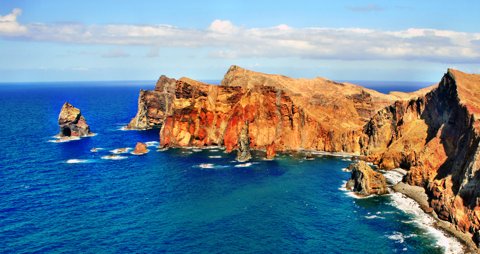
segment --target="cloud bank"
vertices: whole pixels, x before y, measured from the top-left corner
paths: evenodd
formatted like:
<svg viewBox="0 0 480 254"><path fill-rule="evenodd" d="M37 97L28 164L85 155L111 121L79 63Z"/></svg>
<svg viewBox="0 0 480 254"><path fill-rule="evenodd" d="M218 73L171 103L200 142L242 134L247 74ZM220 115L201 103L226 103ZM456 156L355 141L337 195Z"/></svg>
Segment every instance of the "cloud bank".
<svg viewBox="0 0 480 254"><path fill-rule="evenodd" d="M178 27L170 25L148 25L110 24L104 25L31 23L22 25L17 19L21 13L21 9L14 9L11 13L0 17L0 37L5 39L29 41L39 41L71 44L126 45L134 45L147 46L155 49L168 47L183 48L206 48L210 53L210 57L227 58L250 58L254 57L277 58L288 57L318 59L353 60L418 60L430 62L453 63L480 63L480 33L471 33L446 30L415 28L393 31L357 28L336 28L314 27L295 28L284 24L272 27L250 28L236 25L227 20L214 20L206 29L195 29Z"/></svg>

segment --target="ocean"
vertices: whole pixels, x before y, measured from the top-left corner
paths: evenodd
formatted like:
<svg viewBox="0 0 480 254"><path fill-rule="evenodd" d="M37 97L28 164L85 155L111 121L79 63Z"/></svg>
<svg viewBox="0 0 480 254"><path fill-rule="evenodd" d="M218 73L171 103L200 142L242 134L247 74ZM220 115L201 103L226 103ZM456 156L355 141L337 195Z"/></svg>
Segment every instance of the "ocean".
<svg viewBox="0 0 480 254"><path fill-rule="evenodd" d="M342 188L351 175L343 170L352 162L349 158L315 154L314 160L304 160L302 156L280 154L274 161L267 161L258 156L248 163L234 162L235 154L225 154L221 148L197 149L191 148L157 151L158 131L127 131L121 130L136 113L139 89L153 89L154 81L146 82L87 82L0 84L0 139L2 148L0 154L0 253L259 253L456 253L460 251L458 242L433 227L434 221L422 212L414 202L398 193L367 198L356 198ZM60 108L66 100L81 109L95 136L75 141L60 143L52 142L59 131L57 121ZM133 148L137 141L148 142L150 153L139 157L126 152L115 160L107 159L112 150L125 147ZM95 153L89 150L95 148L103 148Z"/></svg>

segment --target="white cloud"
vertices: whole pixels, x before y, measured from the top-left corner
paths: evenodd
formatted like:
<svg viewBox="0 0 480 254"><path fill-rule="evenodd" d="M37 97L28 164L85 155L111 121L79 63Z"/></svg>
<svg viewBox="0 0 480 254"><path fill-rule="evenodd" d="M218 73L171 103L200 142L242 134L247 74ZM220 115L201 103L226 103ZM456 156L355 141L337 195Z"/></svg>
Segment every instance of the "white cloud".
<svg viewBox="0 0 480 254"><path fill-rule="evenodd" d="M44 41L74 44L129 45L139 45L155 49L159 49L167 47L186 48L203 48L209 51L209 56L223 58L246 58L257 57L272 58L287 57L321 59L352 60L379 60L383 59L402 60L420 60L441 63L478 63L480 58L480 33L470 33L445 30L414 28L392 31L388 31L360 28L337 28L315 27L296 28L283 24L271 27L251 28L237 26L227 20L214 20L206 29L194 29L184 28L168 25L120 25L116 24L98 25L70 24L46 24L42 23L22 24L17 23L17 17L20 13L20 9L15 9L12 13L0 18L0 36L21 40ZM105 57L123 57L129 55L124 52L109 52ZM151 51L147 55L156 56L155 52Z"/></svg>
<svg viewBox="0 0 480 254"><path fill-rule="evenodd" d="M22 13L21 9L16 8L12 10L12 12L4 16L0 16L0 36L6 36L19 35L24 33L27 32L27 28L24 26L20 25L17 21L17 17Z"/></svg>
<svg viewBox="0 0 480 254"><path fill-rule="evenodd" d="M230 21L226 20L214 20L210 25L208 29L210 31L214 33L223 34L232 34L238 31L238 28L233 25Z"/></svg>

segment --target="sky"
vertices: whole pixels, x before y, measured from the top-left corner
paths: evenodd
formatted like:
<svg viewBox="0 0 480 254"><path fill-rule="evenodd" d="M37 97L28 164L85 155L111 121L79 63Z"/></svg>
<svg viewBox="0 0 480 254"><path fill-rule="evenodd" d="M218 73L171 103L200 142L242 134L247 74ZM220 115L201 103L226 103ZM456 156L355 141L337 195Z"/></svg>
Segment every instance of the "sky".
<svg viewBox="0 0 480 254"><path fill-rule="evenodd" d="M373 80L438 82L449 67L472 73L480 73L480 1L430 1L392 0L362 1L277 1L209 1L85 0L81 1L45 0L0 0L0 82L23 82L117 80L154 80L163 74L176 78L184 76L202 80L220 80L232 64L257 71L282 74L289 76L311 78L319 76L337 80Z"/></svg>

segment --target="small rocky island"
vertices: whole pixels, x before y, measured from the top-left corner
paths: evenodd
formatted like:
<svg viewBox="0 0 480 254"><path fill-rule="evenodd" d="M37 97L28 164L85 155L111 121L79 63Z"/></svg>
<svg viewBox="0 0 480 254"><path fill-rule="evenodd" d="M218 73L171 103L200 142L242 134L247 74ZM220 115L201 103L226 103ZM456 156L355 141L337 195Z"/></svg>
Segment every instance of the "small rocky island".
<svg viewBox="0 0 480 254"><path fill-rule="evenodd" d="M60 132L57 136L60 140L64 139L85 137L90 136L93 134L90 130L90 128L80 110L66 101L63 105L58 118L58 123L60 128Z"/></svg>

